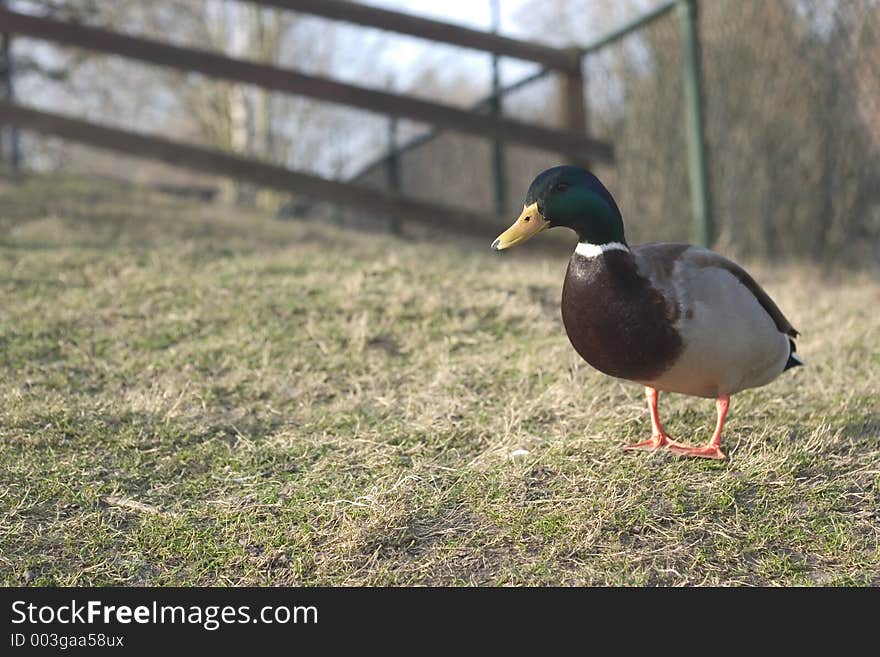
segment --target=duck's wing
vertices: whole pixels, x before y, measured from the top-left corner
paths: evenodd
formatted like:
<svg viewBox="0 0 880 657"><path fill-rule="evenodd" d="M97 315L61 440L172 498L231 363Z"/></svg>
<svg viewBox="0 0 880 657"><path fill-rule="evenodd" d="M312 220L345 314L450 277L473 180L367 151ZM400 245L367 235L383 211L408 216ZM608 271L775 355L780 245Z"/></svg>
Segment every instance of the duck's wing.
<svg viewBox="0 0 880 657"><path fill-rule="evenodd" d="M678 298L687 292L681 288L684 281L688 279L687 273L702 269L717 268L728 272L747 288L770 317L780 332L795 339L799 334L766 291L759 285L749 273L736 263L708 249L685 244L671 243L650 243L634 247L633 251L637 266L641 274L647 277L658 290L673 304L680 305Z"/></svg>
<svg viewBox="0 0 880 657"><path fill-rule="evenodd" d="M685 253L686 261L698 267L716 267L728 271L753 294L760 304L772 319L779 331L795 339L799 334L766 291L739 265L710 250L697 247L693 247Z"/></svg>

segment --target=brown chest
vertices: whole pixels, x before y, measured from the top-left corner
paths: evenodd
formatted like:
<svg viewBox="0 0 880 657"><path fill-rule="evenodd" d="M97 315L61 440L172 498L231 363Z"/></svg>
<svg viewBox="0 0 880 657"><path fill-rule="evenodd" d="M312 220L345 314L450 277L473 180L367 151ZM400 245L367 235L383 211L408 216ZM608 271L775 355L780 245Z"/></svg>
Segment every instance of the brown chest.
<svg viewBox="0 0 880 657"><path fill-rule="evenodd" d="M562 317L569 339L576 350L590 365L607 374L625 379L645 381L655 378L674 363L682 348L681 338L672 324L677 313L637 270L629 253L622 251L609 251L593 258L586 258L576 253L569 264L562 295Z"/></svg>

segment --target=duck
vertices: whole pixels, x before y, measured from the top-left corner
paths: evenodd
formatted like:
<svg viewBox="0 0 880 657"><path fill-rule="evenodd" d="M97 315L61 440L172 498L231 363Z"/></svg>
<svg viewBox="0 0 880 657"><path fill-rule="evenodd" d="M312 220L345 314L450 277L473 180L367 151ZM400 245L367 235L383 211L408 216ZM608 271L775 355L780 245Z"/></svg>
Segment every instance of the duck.
<svg viewBox="0 0 880 657"><path fill-rule="evenodd" d="M562 227L573 230L578 238L562 286L561 311L564 328L575 351L591 366L604 374L643 385L651 421L651 438L623 447L629 450L668 449L678 456L725 460L721 438L732 395L746 389L764 386L786 371L805 363L795 350L798 332L765 290L738 264L707 248L681 243L648 243L630 246L626 240L621 212L611 193L591 171L566 164L540 172L527 190L521 215L490 246L498 252L521 244L548 229ZM672 440L661 424L658 408L660 391L716 400L716 426L707 444L694 446Z"/></svg>

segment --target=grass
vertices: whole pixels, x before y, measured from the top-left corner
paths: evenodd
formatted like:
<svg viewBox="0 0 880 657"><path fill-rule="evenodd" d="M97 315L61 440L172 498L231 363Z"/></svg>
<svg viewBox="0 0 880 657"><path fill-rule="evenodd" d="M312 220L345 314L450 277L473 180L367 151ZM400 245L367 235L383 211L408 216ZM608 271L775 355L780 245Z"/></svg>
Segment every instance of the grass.
<svg viewBox="0 0 880 657"><path fill-rule="evenodd" d="M647 437L650 427L640 387L603 376L581 361L567 342L557 308L567 257L522 248L501 256L470 242L416 243L304 221L276 221L256 213L187 202L133 188L68 178L32 178L0 185L0 582L9 585L880 585L880 346L880 284L868 274L829 272L803 265L749 266L803 333L799 348L809 365L734 398L725 439L729 462L715 463L620 451L623 444ZM714 406L709 401L664 394L660 408L670 433L679 440L703 442L714 424Z"/></svg>

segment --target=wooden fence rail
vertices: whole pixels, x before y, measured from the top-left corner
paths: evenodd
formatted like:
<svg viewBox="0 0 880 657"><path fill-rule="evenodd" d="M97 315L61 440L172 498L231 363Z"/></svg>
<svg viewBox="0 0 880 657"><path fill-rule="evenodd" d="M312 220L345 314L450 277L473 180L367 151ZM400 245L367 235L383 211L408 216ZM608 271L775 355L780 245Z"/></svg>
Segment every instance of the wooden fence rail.
<svg viewBox="0 0 880 657"><path fill-rule="evenodd" d="M580 66L580 51L576 48L558 48L471 29L463 26L362 4L339 0L246 0L251 3L315 15L333 20L351 23L366 27L371 27L458 46L540 63L548 68L564 72L577 73Z"/></svg>
<svg viewBox="0 0 880 657"><path fill-rule="evenodd" d="M613 162L613 149L610 144L572 131L555 130L522 122L477 113L438 103L339 82L290 70L227 57L207 51L181 47L92 27L0 9L0 30L108 54L119 55L188 72L194 71L210 76L259 86L269 89L347 105L374 112L406 118L468 133L566 154L576 159L588 158L594 161Z"/></svg>
<svg viewBox="0 0 880 657"><path fill-rule="evenodd" d="M313 198L380 214L395 213L408 219L447 227L473 234L477 232L492 237L493 231L509 222L509 218L503 218L418 200L299 172L275 165L214 150L109 127L17 105L0 100L0 124L8 124L109 150L230 177L289 192L298 192Z"/></svg>

